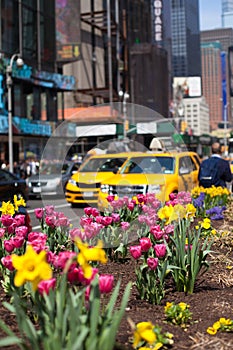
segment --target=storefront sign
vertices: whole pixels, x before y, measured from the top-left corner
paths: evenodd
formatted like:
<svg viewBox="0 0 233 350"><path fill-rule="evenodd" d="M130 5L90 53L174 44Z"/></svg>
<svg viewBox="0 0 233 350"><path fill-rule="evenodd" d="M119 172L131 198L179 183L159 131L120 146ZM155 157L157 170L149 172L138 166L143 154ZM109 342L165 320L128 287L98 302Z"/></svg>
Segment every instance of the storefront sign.
<svg viewBox="0 0 233 350"><path fill-rule="evenodd" d="M24 64L22 68L18 68L14 62L12 69L12 75L13 77L29 81L30 82L35 85L43 86L44 87L67 91L72 91L76 89L76 80L74 76L58 74L59 73L53 73L45 71L39 71L25 64ZM8 60L6 64L9 64ZM1 95L1 90L0 93Z"/></svg>

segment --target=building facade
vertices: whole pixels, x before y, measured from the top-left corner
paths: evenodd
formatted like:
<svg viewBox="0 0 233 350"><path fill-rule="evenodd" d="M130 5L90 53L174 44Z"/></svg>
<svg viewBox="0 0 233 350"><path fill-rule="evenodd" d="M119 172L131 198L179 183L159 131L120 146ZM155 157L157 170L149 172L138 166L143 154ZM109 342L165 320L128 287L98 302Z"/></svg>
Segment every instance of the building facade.
<svg viewBox="0 0 233 350"><path fill-rule="evenodd" d="M216 70L214 74L217 80L215 84L222 84L218 86L218 97L212 98L206 95L204 95L208 101L212 100L213 106L210 106L211 113L210 118L210 122L214 117L215 121L212 126L215 125L217 120L222 121L226 117L225 112L227 115L227 119L230 124L232 124L233 116L233 103L231 93L230 83L231 79L231 73L229 57L229 49L233 44L233 28L217 28L219 29L207 30L201 32L201 42L203 50L202 49L202 73L203 85L206 87L202 94L208 94L207 83L209 83L209 79L213 80L209 76L208 70L209 71L208 65L209 63L211 68L214 63L216 58L216 50L218 50L218 55L225 55L226 75L225 77L226 81L226 100L222 89L223 85L221 81L221 76L223 73L220 69ZM214 56L211 59L211 50ZM211 43L213 43L213 47L211 48ZM209 46L210 51L207 50ZM207 53L208 52L208 61L207 58ZM203 51L205 47L206 51ZM203 55L204 52L205 52L204 58ZM211 87L208 88L211 90Z"/></svg>
<svg viewBox="0 0 233 350"><path fill-rule="evenodd" d="M184 119L187 125L188 129L190 129L193 135L199 136L205 134L209 134L210 132L210 122L209 113L210 115L209 107L204 97L201 97L197 98L186 98L183 100L184 108Z"/></svg>
<svg viewBox="0 0 233 350"><path fill-rule="evenodd" d="M47 2L45 0L35 1L23 1L10 0L8 1L2 1L0 6L1 14L1 32L0 41L1 63L0 67L1 85L1 99L0 130L1 136L0 149L1 161L8 160L8 133L9 129L8 120L9 106L10 102L12 106L13 152L13 158L17 161L24 158L29 154L39 158L47 140L51 135L56 126L59 121L58 114L58 110L62 103L64 93L68 91L73 91L76 87L76 82L74 76L66 76L58 72L56 62L56 25L55 0ZM12 84L11 88L10 101L7 100L9 99L6 71L11 67ZM20 56L23 60L23 66L19 68L16 63Z"/></svg>
<svg viewBox="0 0 233 350"><path fill-rule="evenodd" d="M233 26L233 1L231 0L222 0L222 27L225 28L232 28Z"/></svg>
<svg viewBox="0 0 233 350"><path fill-rule="evenodd" d="M211 131L218 128L218 123L222 121L222 82L221 59L221 44L218 42L214 42L210 43L201 43L202 61L202 73L203 95L206 99L209 106L210 114L210 127Z"/></svg>
<svg viewBox="0 0 233 350"><path fill-rule="evenodd" d="M173 77L178 77L201 76L201 60L200 43L199 20L199 11L198 0L187 0L183 1L177 0L171 0L171 20L172 42L172 73Z"/></svg>

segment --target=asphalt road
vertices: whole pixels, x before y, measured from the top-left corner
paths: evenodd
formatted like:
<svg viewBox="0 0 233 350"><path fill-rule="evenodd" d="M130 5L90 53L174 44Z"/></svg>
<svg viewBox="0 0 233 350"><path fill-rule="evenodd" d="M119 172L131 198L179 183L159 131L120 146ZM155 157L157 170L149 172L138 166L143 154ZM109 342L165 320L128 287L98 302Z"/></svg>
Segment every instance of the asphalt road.
<svg viewBox="0 0 233 350"><path fill-rule="evenodd" d="M83 208L71 208L70 204L67 203L65 199L60 199L49 197L45 199L29 199L27 202L27 210L29 214L31 219L32 229L33 231L37 231L40 229L40 225L38 220L35 216L34 211L35 208L41 208L46 206L47 205L52 205L54 206L56 211L58 212L62 212L69 218L71 223L72 223L73 227L78 227L79 220L80 218L83 214L84 213Z"/></svg>

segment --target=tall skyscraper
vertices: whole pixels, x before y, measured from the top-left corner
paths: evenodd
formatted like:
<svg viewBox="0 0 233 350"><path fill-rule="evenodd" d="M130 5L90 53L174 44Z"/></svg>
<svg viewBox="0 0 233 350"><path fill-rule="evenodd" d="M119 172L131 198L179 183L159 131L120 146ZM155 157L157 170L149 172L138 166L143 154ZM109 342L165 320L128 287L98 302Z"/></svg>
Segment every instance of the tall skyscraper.
<svg viewBox="0 0 233 350"><path fill-rule="evenodd" d="M199 18L199 4L198 0L171 0L171 15L172 43L172 62L173 76L201 76L201 64L200 41Z"/></svg>
<svg viewBox="0 0 233 350"><path fill-rule="evenodd" d="M232 28L233 26L233 0L222 0L222 27L227 28Z"/></svg>

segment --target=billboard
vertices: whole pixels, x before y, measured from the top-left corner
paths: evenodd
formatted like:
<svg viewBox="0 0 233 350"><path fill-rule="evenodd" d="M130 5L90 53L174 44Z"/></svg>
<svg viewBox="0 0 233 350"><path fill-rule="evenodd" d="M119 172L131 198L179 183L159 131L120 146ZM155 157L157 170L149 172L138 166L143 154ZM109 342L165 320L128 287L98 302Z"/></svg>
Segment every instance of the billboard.
<svg viewBox="0 0 233 350"><path fill-rule="evenodd" d="M81 27L80 20L81 22L80 13L80 1L74 0L56 0L56 42L57 62L68 62L78 60L80 57L81 31Z"/></svg>
<svg viewBox="0 0 233 350"><path fill-rule="evenodd" d="M174 98L178 99L179 100L182 98L187 98L200 97L202 96L201 77L196 76L194 77L174 77L173 80L173 90Z"/></svg>

